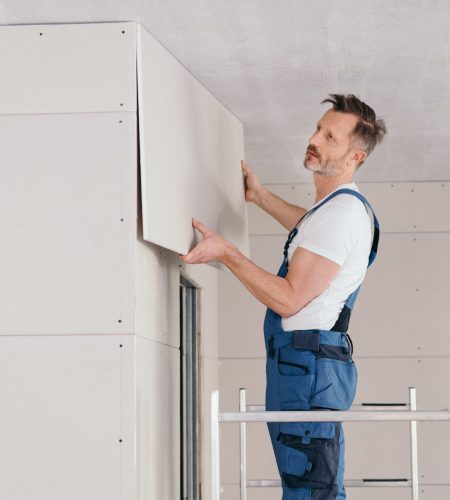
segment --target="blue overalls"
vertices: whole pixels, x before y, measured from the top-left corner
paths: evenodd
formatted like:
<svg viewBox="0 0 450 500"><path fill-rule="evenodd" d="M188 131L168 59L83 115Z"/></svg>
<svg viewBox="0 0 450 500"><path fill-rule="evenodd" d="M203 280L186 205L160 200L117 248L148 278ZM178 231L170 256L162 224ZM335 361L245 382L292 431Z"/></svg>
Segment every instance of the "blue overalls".
<svg viewBox="0 0 450 500"><path fill-rule="evenodd" d="M359 286L348 298L334 326L329 330L318 329L286 331L282 329L280 316L268 307L264 321L264 334L267 357L266 368L266 410L349 410L356 392L357 372L352 356L353 346L347 333L351 312L359 291ZM330 500L347 498L343 482L345 449L343 431L341 422L293 422L279 423L267 423L283 488L282 500ZM374 235L368 264L368 268L375 259L379 240L379 224L371 205L359 192L344 188L334 192L306 213L299 222L336 196L343 194L356 196L372 211L374 223ZM288 247L299 230L295 226L289 234L284 250L284 258L277 275L285 278L288 271Z"/></svg>

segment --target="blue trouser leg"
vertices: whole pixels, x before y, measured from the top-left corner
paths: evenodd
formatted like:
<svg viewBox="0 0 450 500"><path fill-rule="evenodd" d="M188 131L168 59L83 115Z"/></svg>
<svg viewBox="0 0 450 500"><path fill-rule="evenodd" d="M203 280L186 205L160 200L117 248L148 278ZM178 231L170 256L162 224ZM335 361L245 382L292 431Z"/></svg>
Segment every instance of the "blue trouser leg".
<svg viewBox="0 0 450 500"><path fill-rule="evenodd" d="M305 500L309 499L320 500L346 499L343 481L345 448L342 427L340 423L332 422L308 422L303 423L267 423L281 479L283 492L282 500Z"/></svg>
<svg viewBox="0 0 450 500"><path fill-rule="evenodd" d="M344 485L345 449L344 435L341 422L272 422L267 424L282 484L283 492L282 500L344 500L346 496ZM312 405L317 402L333 407L324 406L323 409L348 409L352 399L356 384L356 371L351 361L345 362L319 359L311 352L295 348L290 345L271 348L268 341L268 355L266 367L266 409L270 411L277 410L302 410L311 411L322 409ZM325 375L317 370L326 370ZM331 347L326 347L330 353Z"/></svg>
<svg viewBox="0 0 450 500"><path fill-rule="evenodd" d="M345 455L345 443L343 426L341 426L339 438L339 458L337 476L336 482L338 486L338 495L336 496L336 500L341 500L346 498L346 494L344 484Z"/></svg>

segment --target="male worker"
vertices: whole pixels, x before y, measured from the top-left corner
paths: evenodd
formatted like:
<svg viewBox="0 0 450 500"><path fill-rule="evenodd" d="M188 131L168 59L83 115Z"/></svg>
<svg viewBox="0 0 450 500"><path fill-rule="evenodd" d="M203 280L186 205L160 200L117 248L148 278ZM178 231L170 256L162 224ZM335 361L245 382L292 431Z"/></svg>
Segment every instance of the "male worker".
<svg viewBox="0 0 450 500"><path fill-rule="evenodd" d="M331 94L322 103L329 102L333 106L321 117L309 141L304 161L305 168L312 171L316 191L315 204L308 210L288 203L263 187L246 162L242 161L247 201L254 202L290 231L284 250L284 258L277 276L265 271L241 254L235 246L197 221L193 221L194 228L201 232L203 239L185 256L179 256L186 263L219 261L226 265L255 297L268 307L263 325L267 356L266 371L266 410L346 410L351 406L356 390L357 373L352 357L353 349L347 331L351 311L368 266L375 259L379 232L378 222L370 206L353 181L354 173L386 134L384 121L376 118L374 110L354 95ZM329 500L346 498L343 481L344 465L344 439L341 422L290 422L268 424L283 489L283 500ZM371 228L372 215L374 223L374 237Z"/></svg>

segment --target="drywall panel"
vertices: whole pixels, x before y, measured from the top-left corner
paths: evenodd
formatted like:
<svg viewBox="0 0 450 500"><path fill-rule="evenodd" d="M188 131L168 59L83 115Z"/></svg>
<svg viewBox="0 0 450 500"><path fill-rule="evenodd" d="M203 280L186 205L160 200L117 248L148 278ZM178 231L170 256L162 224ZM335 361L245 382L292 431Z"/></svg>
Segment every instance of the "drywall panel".
<svg viewBox="0 0 450 500"><path fill-rule="evenodd" d="M134 333L134 258L136 203L136 115L132 113L91 113L83 114L0 115L0 147L2 158L0 173L0 232L3 236L1 248L0 306L2 315L0 334L24 335L29 334Z"/></svg>
<svg viewBox="0 0 450 500"><path fill-rule="evenodd" d="M360 182L355 179L360 190L367 198L373 207L380 222L382 232L397 232L450 231L450 219L448 215L450 208L450 182L378 183ZM291 203L308 208L315 202L315 189L313 184L289 184L287 185L267 185L266 187L277 195ZM285 234L286 230L276 221L254 204L249 204L248 212L249 216L249 226L251 234Z"/></svg>
<svg viewBox="0 0 450 500"><path fill-rule="evenodd" d="M380 240L379 257L373 266L368 272L355 308L350 329L357 355L366 356L390 356L394 353L400 356L450 356L450 337L446 332L446 326L450 321L449 295L450 269L448 257L450 253L450 232L444 233L402 234L384 234Z"/></svg>
<svg viewBox="0 0 450 500"><path fill-rule="evenodd" d="M443 233L399 234L383 234L380 240L378 259L368 271L352 316L349 332L353 340L356 354L362 356L413 356L450 355L450 337L445 334L445 325L450 324L450 310L448 306L448 285L450 281L450 267L447 260L450 250L450 232ZM264 345L262 339L262 330L265 308L242 285L235 277L220 274L220 354L224 357L247 357L264 355ZM251 258L257 265L275 275L281 262L285 236L258 235L251 237Z"/></svg>
<svg viewBox="0 0 450 500"><path fill-rule="evenodd" d="M426 500L447 500L450 496L450 485L448 484L444 486L432 485L427 484L425 485L421 485L420 489L421 495L421 499Z"/></svg>
<svg viewBox="0 0 450 500"><path fill-rule="evenodd" d="M2 444L0 459L1 480L0 497L13 500L43 499L50 500L86 500L134 498L134 459L135 453L134 420L134 337L125 335L85 336L58 336L25 337L1 336L0 341L0 398L3 403L0 415L0 437Z"/></svg>
<svg viewBox="0 0 450 500"><path fill-rule="evenodd" d="M248 231L242 172L240 162L244 157L243 124L233 115L140 25L138 31L138 68L139 126L144 228L144 239L150 241L180 254L186 254L197 240L192 225L193 217L218 232L237 246L243 253L248 254Z"/></svg>
<svg viewBox="0 0 450 500"><path fill-rule="evenodd" d="M228 273L220 273L219 278L219 352L221 358L233 357L248 358L257 356L263 357L265 353L263 330L263 324L266 307L254 297L235 276ZM253 248L254 237L251 237L251 248Z"/></svg>
<svg viewBox="0 0 450 500"><path fill-rule="evenodd" d="M53 24L0 26L0 61L2 82L0 96L0 114L70 113L77 112L136 111L136 22L121 23Z"/></svg>
<svg viewBox="0 0 450 500"><path fill-rule="evenodd" d="M136 290L135 294L136 306L136 334L147 339L152 339L158 342L178 348L180 344L180 335L179 331L180 313L179 295L180 275L178 263L179 259L174 253L146 241L142 237L142 220L139 214L138 225L138 235L135 249L136 267L135 284Z"/></svg>
<svg viewBox="0 0 450 500"><path fill-rule="evenodd" d="M136 498L143 499L173 500L180 497L180 374L180 353L178 349L147 339L136 337L136 386L137 408L136 412L137 428L137 469L136 474L137 494Z"/></svg>

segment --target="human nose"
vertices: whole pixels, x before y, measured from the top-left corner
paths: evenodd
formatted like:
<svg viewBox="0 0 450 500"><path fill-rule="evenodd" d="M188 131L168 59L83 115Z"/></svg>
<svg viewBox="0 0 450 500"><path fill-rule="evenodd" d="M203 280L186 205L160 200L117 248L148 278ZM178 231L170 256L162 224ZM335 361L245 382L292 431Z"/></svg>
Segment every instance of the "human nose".
<svg viewBox="0 0 450 500"><path fill-rule="evenodd" d="M318 147L320 143L320 131L316 130L310 137L308 142L309 144L315 146L318 150Z"/></svg>

